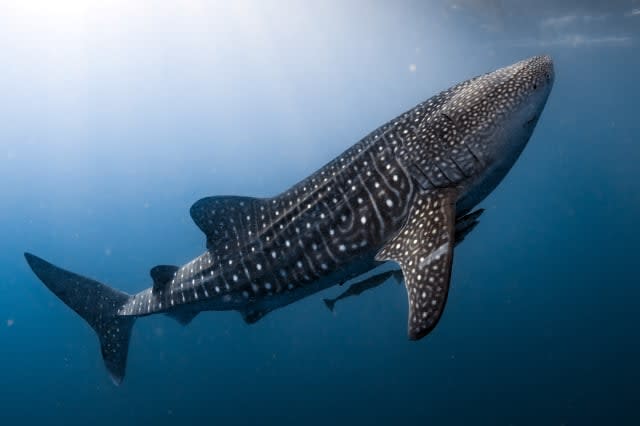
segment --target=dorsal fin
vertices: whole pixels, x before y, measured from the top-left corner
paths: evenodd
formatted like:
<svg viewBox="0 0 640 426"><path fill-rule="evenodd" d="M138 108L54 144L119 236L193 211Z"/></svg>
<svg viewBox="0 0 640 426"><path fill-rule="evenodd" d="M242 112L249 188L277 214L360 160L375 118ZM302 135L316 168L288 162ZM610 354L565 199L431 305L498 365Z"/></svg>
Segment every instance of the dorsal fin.
<svg viewBox="0 0 640 426"><path fill-rule="evenodd" d="M150 274L153 280L153 292L156 293L161 290L165 288L167 284L173 279L175 274L179 267L171 265L157 265L150 270Z"/></svg>
<svg viewBox="0 0 640 426"><path fill-rule="evenodd" d="M257 235L259 219L266 213L266 200L257 198L234 196L215 196L204 198L193 204L190 210L191 217L197 225L205 234L207 238L207 248L213 251L225 245L232 247L239 247Z"/></svg>

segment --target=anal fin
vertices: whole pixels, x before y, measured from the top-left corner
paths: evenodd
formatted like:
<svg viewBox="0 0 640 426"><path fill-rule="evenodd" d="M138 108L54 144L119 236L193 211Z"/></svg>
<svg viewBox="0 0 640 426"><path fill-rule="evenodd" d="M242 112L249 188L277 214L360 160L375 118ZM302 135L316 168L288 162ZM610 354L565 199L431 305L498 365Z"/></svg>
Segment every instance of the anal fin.
<svg viewBox="0 0 640 426"><path fill-rule="evenodd" d="M443 312L448 293L455 237L455 212L456 192L450 188L418 194L404 226L398 234L386 243L376 257L378 261L393 260L399 264L403 274L409 301L408 335L410 339L417 340L428 334L437 324Z"/></svg>
<svg viewBox="0 0 640 426"><path fill-rule="evenodd" d="M254 307L248 307L247 309L240 311L240 312L245 323L250 325L257 322L271 311L267 309L261 309Z"/></svg>
<svg viewBox="0 0 640 426"><path fill-rule="evenodd" d="M167 317L168 316L174 319L179 323L184 326L188 325L199 313L198 311L186 310L174 310L176 311L171 311L167 313Z"/></svg>

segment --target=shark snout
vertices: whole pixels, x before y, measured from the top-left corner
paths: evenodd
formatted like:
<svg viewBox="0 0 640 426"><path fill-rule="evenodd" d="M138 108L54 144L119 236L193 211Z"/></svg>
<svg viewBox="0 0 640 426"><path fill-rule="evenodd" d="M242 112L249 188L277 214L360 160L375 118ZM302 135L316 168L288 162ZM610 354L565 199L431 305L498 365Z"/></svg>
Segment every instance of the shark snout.
<svg viewBox="0 0 640 426"><path fill-rule="evenodd" d="M541 64L542 71L544 72L546 82L552 85L555 78L555 73L554 64L552 58L548 55L542 55L539 60Z"/></svg>
<svg viewBox="0 0 640 426"><path fill-rule="evenodd" d="M542 55L533 57L526 61L525 69L534 76L534 86L546 86L550 89L553 84L555 76L554 64L552 58L548 55Z"/></svg>
<svg viewBox="0 0 640 426"><path fill-rule="evenodd" d="M552 58L547 55L541 55L530 58L519 63L520 67L514 76L515 83L524 95L520 107L520 113L514 116L519 116L523 127L532 131L538 120L553 86L555 75L554 64Z"/></svg>
<svg viewBox="0 0 640 426"><path fill-rule="evenodd" d="M555 72L554 65L553 61L551 57L547 55L546 55L542 58L544 58L544 63L546 67L546 74L547 80L550 84L555 78Z"/></svg>

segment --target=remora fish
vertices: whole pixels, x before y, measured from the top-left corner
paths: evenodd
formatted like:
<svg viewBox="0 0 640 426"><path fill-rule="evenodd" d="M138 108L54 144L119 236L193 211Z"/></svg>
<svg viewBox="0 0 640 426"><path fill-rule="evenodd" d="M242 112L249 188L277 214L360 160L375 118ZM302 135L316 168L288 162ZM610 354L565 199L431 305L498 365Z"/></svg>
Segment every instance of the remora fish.
<svg viewBox="0 0 640 426"><path fill-rule="evenodd" d="M271 311L362 274L388 260L399 263L409 298L408 338L418 340L430 332L441 318L448 292L457 219L462 218L497 186L525 147L543 110L554 81L553 61L547 55L532 58L458 84L406 112L377 129L315 173L278 196L263 199L233 196L202 198L191 207L191 216L207 237L207 251L182 267L159 265L150 270L153 286L132 296L95 281L57 267L29 253L24 254L33 271L51 291L89 323L99 336L103 358L114 383L119 384L124 377L131 329L136 318L162 312L186 324L203 310L238 310L247 323L254 323Z"/></svg>
<svg viewBox="0 0 640 426"><path fill-rule="evenodd" d="M375 275L370 278L351 284L348 289L335 298L331 299L322 299L328 309L333 312L336 304L339 301L351 297L361 295L363 292L371 290L383 284L392 277L397 282L401 282L402 278L401 279L402 273L399 271L389 271ZM399 274L400 278L397 278Z"/></svg>
<svg viewBox="0 0 640 426"><path fill-rule="evenodd" d="M351 297L360 295L366 291L372 290L383 284L391 278L398 283L402 283L402 270L390 270L392 271L381 272L369 277L356 278L354 283L351 284L348 289L335 298L331 299L323 299L324 304L330 311L334 312L335 304L339 301ZM454 248L477 226L479 217L484 211L484 209L479 209L456 220L455 230Z"/></svg>

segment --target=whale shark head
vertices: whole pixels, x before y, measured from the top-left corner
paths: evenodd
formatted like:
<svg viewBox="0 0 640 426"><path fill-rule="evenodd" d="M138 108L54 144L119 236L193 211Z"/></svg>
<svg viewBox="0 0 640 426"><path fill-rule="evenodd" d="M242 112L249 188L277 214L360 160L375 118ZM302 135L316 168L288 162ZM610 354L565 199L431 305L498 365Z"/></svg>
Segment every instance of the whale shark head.
<svg viewBox="0 0 640 426"><path fill-rule="evenodd" d="M414 110L414 115L423 117L415 131L415 136L406 141L407 148L412 151L418 167L427 180L427 187L458 187L460 196L458 209L463 212L474 206L493 190L513 165L529 140L545 105L554 81L554 68L552 59L548 56L536 56L466 81L455 86L422 104Z"/></svg>
<svg viewBox="0 0 640 426"><path fill-rule="evenodd" d="M537 123L552 88L554 79L553 60L548 56L536 56L470 80L453 88L451 95L441 111L443 115L453 122L458 133L457 142L469 148L481 163L486 167L510 167L527 143Z"/></svg>

